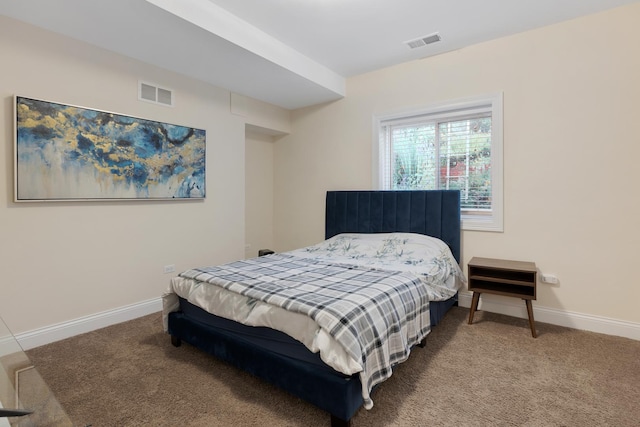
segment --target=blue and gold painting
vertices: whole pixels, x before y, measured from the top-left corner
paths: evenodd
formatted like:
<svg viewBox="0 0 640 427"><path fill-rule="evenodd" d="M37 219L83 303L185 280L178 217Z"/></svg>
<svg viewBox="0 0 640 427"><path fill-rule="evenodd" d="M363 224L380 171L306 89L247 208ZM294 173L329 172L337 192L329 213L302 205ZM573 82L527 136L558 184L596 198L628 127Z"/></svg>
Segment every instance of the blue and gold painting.
<svg viewBox="0 0 640 427"><path fill-rule="evenodd" d="M205 162L206 134L204 130L80 107L16 96L15 183L16 201L61 200L194 199L205 198Z"/></svg>

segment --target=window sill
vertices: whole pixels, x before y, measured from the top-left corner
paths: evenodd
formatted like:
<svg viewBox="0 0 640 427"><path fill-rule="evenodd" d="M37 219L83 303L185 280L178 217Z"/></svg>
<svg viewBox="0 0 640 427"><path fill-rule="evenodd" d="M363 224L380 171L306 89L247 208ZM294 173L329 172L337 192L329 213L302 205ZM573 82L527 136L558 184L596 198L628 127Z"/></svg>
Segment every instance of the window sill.
<svg viewBox="0 0 640 427"><path fill-rule="evenodd" d="M462 215L462 222L461 229L467 231L475 231L498 232L504 232L503 225L501 220L492 216L486 217L480 217L468 215Z"/></svg>

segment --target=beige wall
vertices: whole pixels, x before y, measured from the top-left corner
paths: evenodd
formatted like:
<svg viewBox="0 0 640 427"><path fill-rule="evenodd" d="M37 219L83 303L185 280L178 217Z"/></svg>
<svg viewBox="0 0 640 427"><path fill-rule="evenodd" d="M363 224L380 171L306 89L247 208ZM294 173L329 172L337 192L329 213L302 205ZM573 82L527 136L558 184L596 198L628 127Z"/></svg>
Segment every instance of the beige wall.
<svg viewBox="0 0 640 427"><path fill-rule="evenodd" d="M21 333L159 298L166 288L171 274L163 274L163 265L174 264L177 272L196 265L207 265L244 257L245 209L245 130L249 122L263 129L287 130L289 112L243 98L243 112L231 111L231 93L211 86L0 16L0 56L4 59L0 72L0 133L3 143L0 162L4 166L0 175L0 313L14 333ZM15 94L114 112L205 129L207 133L207 198L203 201L36 203L13 203L13 98ZM174 89L175 108L159 106L137 100L138 79Z"/></svg>
<svg viewBox="0 0 640 427"><path fill-rule="evenodd" d="M640 110L640 58L637 48L640 38L640 3L629 6L375 72L348 79L346 99L329 104L300 110L292 113L292 133L275 144L275 228L277 249L284 250L316 242L323 238L324 192L330 189L371 189L372 116L454 99L499 92L504 94L504 233L463 232L463 265L473 256L481 256L534 261L542 272L557 274L560 286L539 284L536 306L639 323L640 282L636 275L640 230L636 225L640 214L640 202L636 187L640 145L635 124Z"/></svg>
<svg viewBox="0 0 640 427"><path fill-rule="evenodd" d="M274 243L274 210L273 206L274 190L274 136L248 131L246 137L245 168L246 172L245 193L246 202L245 213L246 217L245 240L245 257L250 258L258 256L258 250L272 248Z"/></svg>
<svg viewBox="0 0 640 427"><path fill-rule="evenodd" d="M269 249L274 247L274 142L290 132L290 111L260 101L254 100L238 94L231 93L231 109L232 113L243 117L247 124L245 139L245 258L257 257L259 249Z"/></svg>

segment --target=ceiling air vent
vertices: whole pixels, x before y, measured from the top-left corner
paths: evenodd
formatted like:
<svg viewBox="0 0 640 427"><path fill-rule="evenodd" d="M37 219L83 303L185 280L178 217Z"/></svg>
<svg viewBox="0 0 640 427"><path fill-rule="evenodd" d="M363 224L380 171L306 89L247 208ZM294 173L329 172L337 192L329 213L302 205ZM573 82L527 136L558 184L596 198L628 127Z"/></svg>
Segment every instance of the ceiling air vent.
<svg viewBox="0 0 640 427"><path fill-rule="evenodd" d="M409 48L413 49L424 46L434 43L439 42L441 38L438 32L428 35L412 40L404 42Z"/></svg>
<svg viewBox="0 0 640 427"><path fill-rule="evenodd" d="M173 95L172 90L164 88L159 87L155 84L139 81L139 98L140 100L154 103L167 106L173 106Z"/></svg>

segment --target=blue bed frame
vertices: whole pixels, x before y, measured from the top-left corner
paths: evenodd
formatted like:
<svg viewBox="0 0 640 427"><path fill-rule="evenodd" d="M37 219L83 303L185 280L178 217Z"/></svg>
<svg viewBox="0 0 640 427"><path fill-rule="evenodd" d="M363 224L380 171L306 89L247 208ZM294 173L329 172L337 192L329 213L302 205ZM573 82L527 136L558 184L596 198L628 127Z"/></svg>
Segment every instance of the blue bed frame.
<svg viewBox="0 0 640 427"><path fill-rule="evenodd" d="M229 321L207 313L181 299L181 310L169 315L168 331L175 346L179 346L182 340L204 351L230 363L317 406L331 414L331 426L348 426L352 417L362 405L361 384L358 375L347 376L327 367L322 368L288 356L280 351L273 351L270 346L257 343L246 335L237 333L238 328L251 328L240 324L228 325ZM458 191L450 190L433 191L328 191L326 197L326 218L325 239L345 232L358 233L407 232L423 234L439 238L448 244L456 260L460 261L460 196ZM437 325L449 308L457 304L457 295L449 300L431 304L430 310L432 327Z"/></svg>

